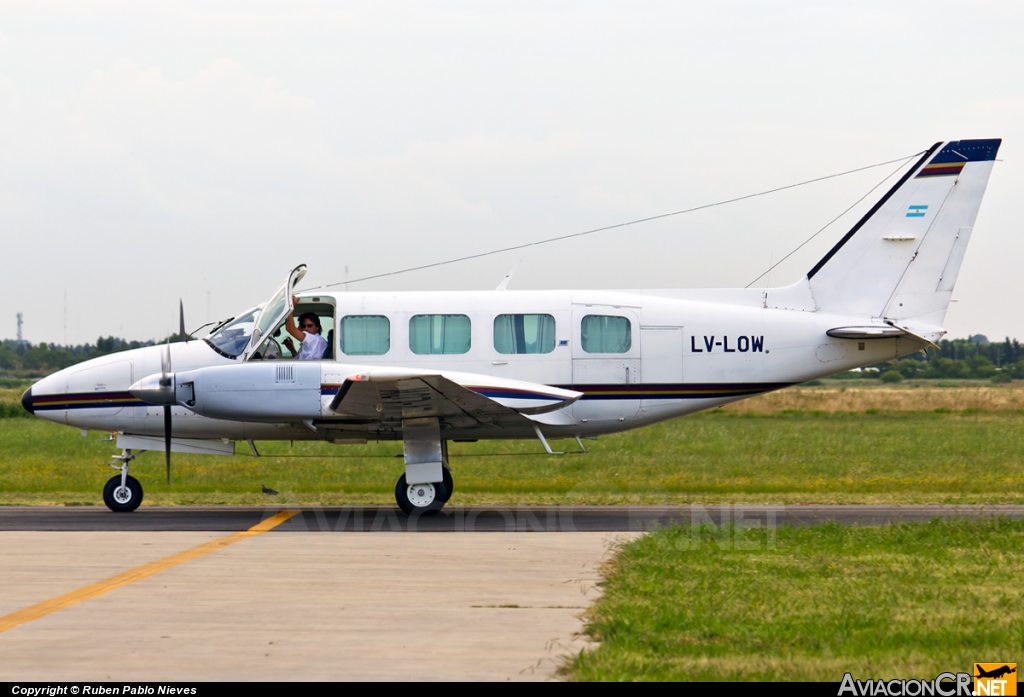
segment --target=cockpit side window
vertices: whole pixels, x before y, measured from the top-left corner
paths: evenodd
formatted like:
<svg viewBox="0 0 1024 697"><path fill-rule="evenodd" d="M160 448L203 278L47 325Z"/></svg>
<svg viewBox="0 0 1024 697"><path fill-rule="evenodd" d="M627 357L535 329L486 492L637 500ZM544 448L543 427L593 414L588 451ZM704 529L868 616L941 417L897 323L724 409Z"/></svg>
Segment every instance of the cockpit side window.
<svg viewBox="0 0 1024 697"><path fill-rule="evenodd" d="M256 318L259 312L259 308L255 308L226 324L206 339L219 352L229 357L234 358L240 355L248 343L254 329Z"/></svg>
<svg viewBox="0 0 1024 697"><path fill-rule="evenodd" d="M259 315L257 328L260 333L260 338L266 336L282 318L281 314L284 310L289 299L287 295L288 289L283 285L266 305L264 311Z"/></svg>

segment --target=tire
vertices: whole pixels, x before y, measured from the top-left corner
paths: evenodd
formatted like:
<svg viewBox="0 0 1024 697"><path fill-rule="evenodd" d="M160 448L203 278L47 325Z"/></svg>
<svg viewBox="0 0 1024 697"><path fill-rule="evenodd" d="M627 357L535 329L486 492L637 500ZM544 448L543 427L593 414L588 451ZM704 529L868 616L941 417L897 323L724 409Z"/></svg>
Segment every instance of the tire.
<svg viewBox="0 0 1024 697"><path fill-rule="evenodd" d="M111 511L118 512L130 512L136 510L142 502L143 496L143 490L139 481L130 475L126 477L126 491L118 493L121 486L121 475L116 475L106 482L103 492L104 502Z"/></svg>
<svg viewBox="0 0 1024 697"><path fill-rule="evenodd" d="M443 500L445 504L450 500L454 490L454 485L452 476L448 468L444 467L443 470L443 484L446 490Z"/></svg>
<svg viewBox="0 0 1024 697"><path fill-rule="evenodd" d="M410 488L406 482L406 477L403 473L396 484L395 493L396 502L400 509L407 515L433 516L440 511L451 496L451 492L445 481L423 486L430 486L434 488L434 499L424 505L419 505L410 499L409 492Z"/></svg>

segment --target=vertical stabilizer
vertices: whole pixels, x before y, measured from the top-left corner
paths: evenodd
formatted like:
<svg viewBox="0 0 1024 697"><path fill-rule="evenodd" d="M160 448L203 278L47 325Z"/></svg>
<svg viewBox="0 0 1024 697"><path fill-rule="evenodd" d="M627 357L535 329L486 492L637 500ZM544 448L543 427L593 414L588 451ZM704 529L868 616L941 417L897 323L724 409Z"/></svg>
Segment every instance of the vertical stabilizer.
<svg viewBox="0 0 1024 697"><path fill-rule="evenodd" d="M823 312L879 318L897 322L913 318L915 325L941 326L962 261L1001 139L937 142L807 275L817 308Z"/></svg>

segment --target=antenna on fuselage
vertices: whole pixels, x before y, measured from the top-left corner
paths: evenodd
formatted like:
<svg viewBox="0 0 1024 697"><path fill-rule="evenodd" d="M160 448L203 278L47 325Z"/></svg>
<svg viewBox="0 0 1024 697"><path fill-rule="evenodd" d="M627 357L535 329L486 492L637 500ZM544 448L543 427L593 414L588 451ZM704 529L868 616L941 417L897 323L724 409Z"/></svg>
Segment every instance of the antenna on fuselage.
<svg viewBox="0 0 1024 697"><path fill-rule="evenodd" d="M509 283L513 277L522 261L523 260L519 260L515 265L505 276L503 280L499 284L495 290L498 291L506 291L508 287Z"/></svg>

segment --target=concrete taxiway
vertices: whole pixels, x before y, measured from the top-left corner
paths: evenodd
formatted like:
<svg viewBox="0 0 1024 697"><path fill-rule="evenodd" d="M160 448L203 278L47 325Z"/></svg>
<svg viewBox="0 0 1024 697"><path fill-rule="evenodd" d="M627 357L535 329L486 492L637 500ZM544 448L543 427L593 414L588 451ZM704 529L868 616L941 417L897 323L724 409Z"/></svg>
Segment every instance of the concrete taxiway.
<svg viewBox="0 0 1024 697"><path fill-rule="evenodd" d="M925 521L935 517L1024 516L1024 506L727 506L659 507L452 507L434 518L407 519L390 506L285 509L213 507L144 508L131 514L114 514L104 509L39 507L0 510L0 681L87 680L438 680L455 679L534 680L555 678L563 657L582 648L580 615L599 594L600 568L619 543L668 522L747 526L802 525L834 520L854 524Z"/></svg>
<svg viewBox="0 0 1024 697"><path fill-rule="evenodd" d="M0 632L0 681L93 680L135 681L144 680L541 680L553 678L564 654L582 649L580 615L598 594L599 567L621 534L526 535L511 533L484 535L312 535L298 531L257 536ZM218 535L198 532L0 532L4 561L0 568L0 616L206 543Z"/></svg>

